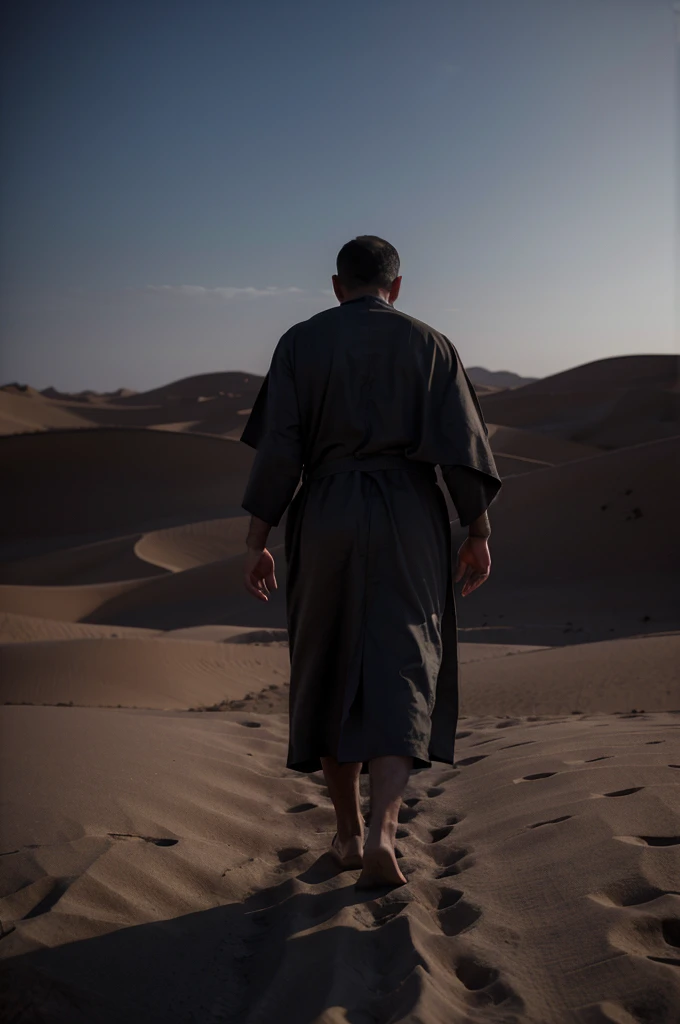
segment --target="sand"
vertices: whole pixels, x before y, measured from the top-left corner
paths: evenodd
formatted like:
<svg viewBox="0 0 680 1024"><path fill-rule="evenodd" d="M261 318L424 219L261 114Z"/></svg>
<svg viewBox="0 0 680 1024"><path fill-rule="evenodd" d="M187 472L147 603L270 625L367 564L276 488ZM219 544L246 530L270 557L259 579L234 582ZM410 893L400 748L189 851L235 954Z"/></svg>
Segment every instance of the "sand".
<svg viewBox="0 0 680 1024"><path fill-rule="evenodd" d="M0 412L10 435L1 440L2 470L13 500L3 505L0 579L0 1019L20 1024L108 1024L112 1022L226 1024L398 1024L677 1024L680 1008L680 547L672 524L680 519L678 361L666 355L602 360L527 384L490 378L479 390L505 486L492 511L492 576L482 588L458 603L461 682L455 764L412 773L400 815L399 856L408 884L387 894L357 891L355 871L340 872L328 852L335 821L322 774L302 775L286 770L288 671L282 522L271 538L280 589L265 606L241 588L241 554L248 522L239 503L253 454L235 439L261 379L245 374L203 375L140 394L0 388ZM454 550L466 533L453 523Z"/></svg>
<svg viewBox="0 0 680 1024"><path fill-rule="evenodd" d="M6 707L3 770L22 764L21 777L14 784L2 857L6 896L0 903L7 1003L16 1020L85 1021L339 1021L352 1020L467 1021L673 1021L680 994L678 940L680 836L677 797L680 750L677 713L462 718L457 764L414 773L405 796L398 846L409 885L380 897L355 890L356 872L339 873L326 851L334 830L331 803L318 776L295 776L283 770L287 726L285 714L154 712L81 708Z"/></svg>

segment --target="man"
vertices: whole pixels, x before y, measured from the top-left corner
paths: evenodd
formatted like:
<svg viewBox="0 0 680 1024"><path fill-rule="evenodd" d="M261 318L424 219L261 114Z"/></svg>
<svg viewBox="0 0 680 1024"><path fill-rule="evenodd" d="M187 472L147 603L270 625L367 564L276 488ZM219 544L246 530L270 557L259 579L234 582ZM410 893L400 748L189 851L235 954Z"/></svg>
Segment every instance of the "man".
<svg viewBox="0 0 680 1024"><path fill-rule="evenodd" d="M455 577L465 597L487 580L490 570L488 508L501 487L480 405L454 347L444 335L393 307L401 286L399 258L393 246L377 236L360 236L341 248L332 282L339 305L294 326L281 337L241 439L257 450L242 505L252 516L247 542L245 587L262 601L277 587L274 560L266 548L268 533L288 509L285 533L287 611L291 665L288 767L305 773L323 769L338 821L332 849L343 868L362 868L358 887L405 884L394 849L399 808L410 770L453 760L458 707L458 653L448 510L434 470L438 464L462 524L471 532L459 550ZM370 771L371 817L366 843L359 799L359 774Z"/></svg>

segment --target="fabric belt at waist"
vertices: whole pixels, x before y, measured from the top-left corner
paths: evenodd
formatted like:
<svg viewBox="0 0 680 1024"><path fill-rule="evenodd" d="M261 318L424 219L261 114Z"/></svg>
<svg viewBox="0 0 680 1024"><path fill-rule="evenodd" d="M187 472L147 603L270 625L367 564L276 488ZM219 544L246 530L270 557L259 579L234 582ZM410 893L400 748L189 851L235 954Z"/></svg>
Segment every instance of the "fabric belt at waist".
<svg viewBox="0 0 680 1024"><path fill-rule="evenodd" d="M359 458L353 456L330 460L319 465L305 475L305 479L316 480L332 474L353 471L368 471L388 469L405 469L436 480L435 466L430 463L408 459L403 455L385 455L368 456Z"/></svg>

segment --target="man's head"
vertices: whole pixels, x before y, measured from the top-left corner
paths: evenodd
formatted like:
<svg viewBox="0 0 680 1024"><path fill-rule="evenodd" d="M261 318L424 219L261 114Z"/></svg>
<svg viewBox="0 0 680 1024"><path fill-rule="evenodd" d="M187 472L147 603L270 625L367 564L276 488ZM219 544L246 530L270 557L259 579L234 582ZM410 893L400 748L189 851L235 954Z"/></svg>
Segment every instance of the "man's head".
<svg viewBox="0 0 680 1024"><path fill-rule="evenodd" d="M362 235L345 244L337 255L337 274L332 277L333 288L336 296L341 303L365 294L375 295L391 303L395 301L399 293L401 281L399 274L400 264L398 253L394 247L384 239L371 235Z"/></svg>

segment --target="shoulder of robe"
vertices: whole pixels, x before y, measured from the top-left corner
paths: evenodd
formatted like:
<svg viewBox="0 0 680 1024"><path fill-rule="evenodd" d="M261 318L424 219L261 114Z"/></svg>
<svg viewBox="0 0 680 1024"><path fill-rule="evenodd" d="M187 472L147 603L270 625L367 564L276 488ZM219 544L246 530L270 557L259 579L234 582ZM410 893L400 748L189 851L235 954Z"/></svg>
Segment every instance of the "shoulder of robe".
<svg viewBox="0 0 680 1024"><path fill-rule="evenodd" d="M262 438L266 432L270 386L281 371L281 360L290 364L292 343L295 331L301 325L297 324L290 328L279 338L272 355L269 368L262 381L251 410L239 440L250 447L257 449Z"/></svg>

